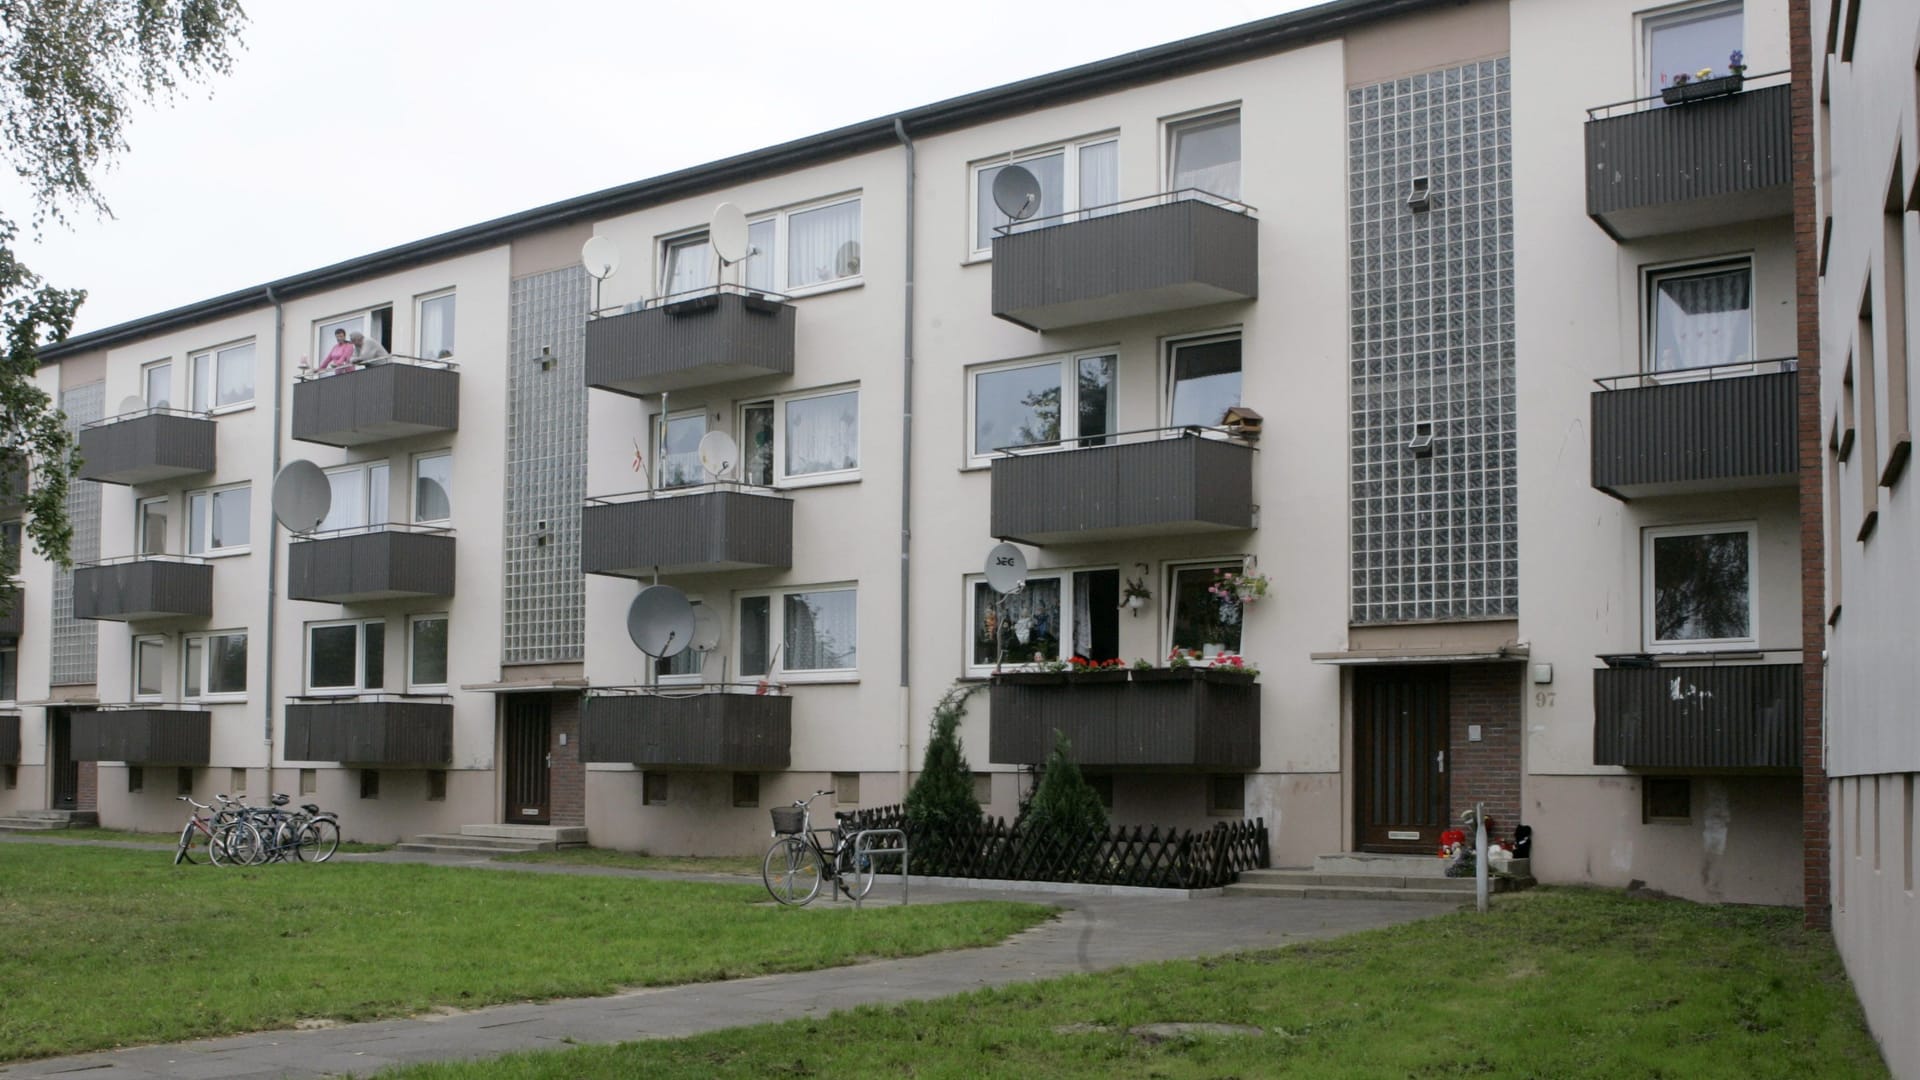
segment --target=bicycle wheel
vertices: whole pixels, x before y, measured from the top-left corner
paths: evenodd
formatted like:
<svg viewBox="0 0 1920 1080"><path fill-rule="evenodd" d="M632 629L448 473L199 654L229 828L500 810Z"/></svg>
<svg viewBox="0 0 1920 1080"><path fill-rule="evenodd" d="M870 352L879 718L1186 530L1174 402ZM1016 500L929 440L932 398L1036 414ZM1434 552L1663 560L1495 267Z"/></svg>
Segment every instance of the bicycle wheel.
<svg viewBox="0 0 1920 1080"><path fill-rule="evenodd" d="M810 844L796 836L785 836L776 841L768 850L763 863L763 880L772 897L783 905L803 906L812 901L819 892L824 869L818 856Z"/></svg>
<svg viewBox="0 0 1920 1080"><path fill-rule="evenodd" d="M301 824L289 818L280 820L276 827L272 847L273 859L283 861L289 859L299 860L301 852L303 829Z"/></svg>
<svg viewBox="0 0 1920 1080"><path fill-rule="evenodd" d="M856 852L850 838L839 852L836 859L836 882L841 891L851 899L860 900L871 890L875 877L874 857L864 852Z"/></svg>
<svg viewBox="0 0 1920 1080"><path fill-rule="evenodd" d="M189 821L182 829L172 864L177 865L185 863L190 865L194 863L191 852L198 830L193 822Z"/></svg>
<svg viewBox="0 0 1920 1080"><path fill-rule="evenodd" d="M326 817L308 822L301 832L300 844L293 850L296 858L322 864L333 856L339 846L340 838L337 823Z"/></svg>
<svg viewBox="0 0 1920 1080"><path fill-rule="evenodd" d="M260 860L262 846L258 833L249 823L236 821L216 829L208 844L210 861L215 865L249 865Z"/></svg>

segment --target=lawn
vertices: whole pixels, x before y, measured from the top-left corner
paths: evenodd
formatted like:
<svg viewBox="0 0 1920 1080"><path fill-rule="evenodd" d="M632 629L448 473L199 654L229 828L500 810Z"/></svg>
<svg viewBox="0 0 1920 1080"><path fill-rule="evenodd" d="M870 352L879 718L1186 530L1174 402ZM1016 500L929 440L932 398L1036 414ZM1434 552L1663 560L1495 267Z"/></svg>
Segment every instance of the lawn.
<svg viewBox="0 0 1920 1080"><path fill-rule="evenodd" d="M495 1080L501 1078L851 1076L982 1077L1208 1077L1292 1075L1317 1078L1432 1077L1882 1077L1886 1074L1827 935L1801 930L1798 911L1702 906L1587 890L1544 889L1501 899L1489 917L1469 912L1292 948L1072 977L904 1006L866 1007L827 1018L717 1032L694 1038L514 1055L488 1062L424 1066L382 1074L389 1080ZM1158 1022L1208 1022L1251 1026L1255 1034L1141 1035L1128 1029Z"/></svg>
<svg viewBox="0 0 1920 1080"><path fill-rule="evenodd" d="M995 943L1051 916L1039 905L989 903L797 910L772 906L762 886L511 873L410 864L286 864L256 868L174 867L151 851L74 845L13 844L0 854L0 1061L289 1026L309 1017L360 1020L411 1014L439 1005L470 1007L501 1002L608 994L624 987L729 979Z"/></svg>
<svg viewBox="0 0 1920 1080"><path fill-rule="evenodd" d="M498 856L494 861L509 862L544 863L690 873L744 875L759 879L763 856L703 857L683 856L656 856L590 847L565 849L553 852L528 852Z"/></svg>
<svg viewBox="0 0 1920 1080"><path fill-rule="evenodd" d="M161 844L171 848L178 843L179 829L168 832L150 832L87 827L20 834L13 834L22 839L98 842L127 842ZM371 853L389 850L392 845L343 841L337 850L344 853Z"/></svg>

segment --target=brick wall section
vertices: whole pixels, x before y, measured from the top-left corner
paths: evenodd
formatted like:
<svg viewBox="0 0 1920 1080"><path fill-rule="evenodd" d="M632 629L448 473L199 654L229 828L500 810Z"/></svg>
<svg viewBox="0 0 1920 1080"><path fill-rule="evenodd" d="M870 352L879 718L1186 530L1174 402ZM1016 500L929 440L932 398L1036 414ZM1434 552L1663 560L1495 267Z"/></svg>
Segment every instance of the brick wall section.
<svg viewBox="0 0 1920 1080"><path fill-rule="evenodd" d="M1521 822L1522 741L1524 733L1521 699L1523 665L1508 664L1455 665L1450 672L1449 711L1450 726L1449 741L1450 806L1456 827L1462 812L1483 801L1494 824L1493 837L1511 840L1514 827ZM1468 725L1480 725L1481 741L1468 741Z"/></svg>
<svg viewBox="0 0 1920 1080"><path fill-rule="evenodd" d="M552 699L550 729L550 823L555 826L585 826L585 769L580 757L580 731L581 697L576 694L555 694Z"/></svg>
<svg viewBox="0 0 1920 1080"><path fill-rule="evenodd" d="M76 788L75 811L98 811L99 766L96 761L82 761L77 764L78 779Z"/></svg>

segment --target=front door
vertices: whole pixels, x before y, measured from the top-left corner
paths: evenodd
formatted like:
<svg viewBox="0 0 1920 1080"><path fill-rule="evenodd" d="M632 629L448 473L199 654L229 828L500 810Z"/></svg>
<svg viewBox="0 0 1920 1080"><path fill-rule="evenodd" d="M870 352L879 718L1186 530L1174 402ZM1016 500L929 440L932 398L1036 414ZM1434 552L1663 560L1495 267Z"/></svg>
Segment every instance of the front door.
<svg viewBox="0 0 1920 1080"><path fill-rule="evenodd" d="M76 810L79 787L79 763L71 757L71 713L66 708L48 708L49 765L52 775L52 785L50 809L63 810Z"/></svg>
<svg viewBox="0 0 1920 1080"><path fill-rule="evenodd" d="M508 695L504 709L504 740L505 802L504 817L507 824L548 824L550 816L550 700L546 695Z"/></svg>
<svg viewBox="0 0 1920 1080"><path fill-rule="evenodd" d="M1355 671L1354 717L1357 836L1362 851L1436 854L1440 833L1449 827L1448 772L1448 670L1441 666L1362 668Z"/></svg>

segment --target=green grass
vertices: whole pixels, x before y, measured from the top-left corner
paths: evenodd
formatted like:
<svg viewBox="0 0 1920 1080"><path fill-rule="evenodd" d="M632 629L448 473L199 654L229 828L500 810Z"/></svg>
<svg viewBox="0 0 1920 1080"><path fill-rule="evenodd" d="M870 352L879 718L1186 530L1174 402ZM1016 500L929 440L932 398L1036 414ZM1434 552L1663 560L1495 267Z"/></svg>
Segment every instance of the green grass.
<svg viewBox="0 0 1920 1080"><path fill-rule="evenodd" d="M759 879L763 856L698 857L686 856L656 856L597 848L573 848L552 852L528 852L498 856L495 861L530 863L542 863L675 872L743 875Z"/></svg>
<svg viewBox="0 0 1920 1080"><path fill-rule="evenodd" d="M486 1062L424 1066L383 1074L396 1080L500 1080L504 1078L851 1076L982 1077L1208 1077L1285 1075L1318 1078L1433 1077L1882 1077L1886 1074L1827 934L1803 931L1796 911L1698 906L1674 901L1642 901L1596 890L1544 890L1503 899L1487 918L1469 912L1297 947L1034 983L920 1004L864 1008L826 1018L717 1032L694 1038L514 1055ZM1127 1033L1133 1025L1162 1021L1220 1022L1258 1026L1260 1036L1182 1036L1155 1043Z"/></svg>
<svg viewBox="0 0 1920 1080"><path fill-rule="evenodd" d="M729 979L994 943L1050 917L1050 909L1036 905L995 903L797 910L772 906L762 886L510 873L410 864L289 864L247 869L171 865L151 852L101 847L22 844L0 854L0 1061L288 1026L308 1017L359 1020L413 1014L428 1008L607 994L625 987Z"/></svg>
<svg viewBox="0 0 1920 1080"><path fill-rule="evenodd" d="M170 832L148 832L87 827L30 833L13 834L22 839L42 839L99 842L130 842L160 844L172 847L177 843L179 833L177 829ZM344 853L374 853L390 850L392 845L342 841L338 850Z"/></svg>

